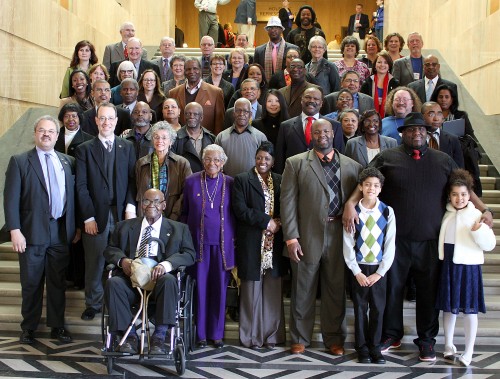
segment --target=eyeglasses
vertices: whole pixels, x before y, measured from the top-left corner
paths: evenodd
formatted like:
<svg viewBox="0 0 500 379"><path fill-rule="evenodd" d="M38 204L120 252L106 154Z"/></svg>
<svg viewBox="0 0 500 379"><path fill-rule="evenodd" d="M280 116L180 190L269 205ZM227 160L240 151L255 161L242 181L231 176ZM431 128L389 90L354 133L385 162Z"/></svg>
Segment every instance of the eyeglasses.
<svg viewBox="0 0 500 379"><path fill-rule="evenodd" d="M155 200L143 199L142 202L143 205L146 206L150 206L152 204L156 207L158 207L161 203L165 202L165 200L153 199Z"/></svg>
<svg viewBox="0 0 500 379"><path fill-rule="evenodd" d="M156 79L144 79L143 82L156 82Z"/></svg>
<svg viewBox="0 0 500 379"><path fill-rule="evenodd" d="M338 100L339 101L343 102L348 101L353 101L353 98L341 97L339 97Z"/></svg>
<svg viewBox="0 0 500 379"><path fill-rule="evenodd" d="M111 121L115 120L116 117L114 116L107 117L105 116L102 116L98 117L98 120L102 123L103 123L107 121Z"/></svg>
<svg viewBox="0 0 500 379"><path fill-rule="evenodd" d="M93 90L96 92L101 93L107 93L111 92L110 88L97 88Z"/></svg>
<svg viewBox="0 0 500 379"><path fill-rule="evenodd" d="M50 135L54 135L58 132L57 131L52 129L48 130L42 129L38 129L37 128L36 133L44 135L46 134Z"/></svg>
<svg viewBox="0 0 500 379"><path fill-rule="evenodd" d="M349 83L359 83L359 79L344 79L344 82Z"/></svg>
<svg viewBox="0 0 500 379"><path fill-rule="evenodd" d="M439 63L433 63L427 62L429 63L424 63L424 66L427 67L435 67L439 65Z"/></svg>
<svg viewBox="0 0 500 379"><path fill-rule="evenodd" d="M68 113L64 115L63 118L64 119L76 119L78 118L78 114L77 114Z"/></svg>
<svg viewBox="0 0 500 379"><path fill-rule="evenodd" d="M217 66L224 66L224 63L220 62L212 62L212 64L210 65Z"/></svg>
<svg viewBox="0 0 500 379"><path fill-rule="evenodd" d="M318 46L314 45L310 47L312 48L310 49L324 49L324 47L322 46Z"/></svg>
<svg viewBox="0 0 500 379"><path fill-rule="evenodd" d="M205 158L204 157L203 162L208 164L209 163L214 162L212 163L218 164L224 162L219 158Z"/></svg>
<svg viewBox="0 0 500 379"><path fill-rule="evenodd" d="M394 103L399 103L404 104L408 103L413 100L410 98L394 98Z"/></svg>
<svg viewBox="0 0 500 379"><path fill-rule="evenodd" d="M156 135L152 137L154 138L153 139L157 141L162 140L162 141L166 141L170 139L169 138L168 136L160 136Z"/></svg>

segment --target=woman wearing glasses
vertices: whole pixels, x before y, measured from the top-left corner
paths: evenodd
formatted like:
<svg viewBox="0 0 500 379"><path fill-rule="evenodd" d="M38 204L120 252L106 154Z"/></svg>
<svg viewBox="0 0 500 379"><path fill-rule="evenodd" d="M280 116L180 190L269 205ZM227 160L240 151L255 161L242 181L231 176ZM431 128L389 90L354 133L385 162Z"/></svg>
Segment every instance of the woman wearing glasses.
<svg viewBox="0 0 500 379"><path fill-rule="evenodd" d="M152 69L148 69L143 72L140 79L138 83L139 87L139 92L137 101L143 101L147 103L150 107L150 109L155 111L156 119L158 119L162 112L162 106L165 96L161 89L161 84L159 76Z"/></svg>
<svg viewBox="0 0 500 379"><path fill-rule="evenodd" d="M183 191L185 179L192 173L189 162L184 158L171 152L170 148L175 141L176 137L176 133L167 122L162 121L153 125L152 132L153 147L154 149L153 153L140 158L137 162L135 168L137 191L137 203L141 204L145 190L152 188L158 189L165 194L166 207L164 213L165 217L178 221L182 210ZM142 216L142 210L138 206L137 211L138 218Z"/></svg>

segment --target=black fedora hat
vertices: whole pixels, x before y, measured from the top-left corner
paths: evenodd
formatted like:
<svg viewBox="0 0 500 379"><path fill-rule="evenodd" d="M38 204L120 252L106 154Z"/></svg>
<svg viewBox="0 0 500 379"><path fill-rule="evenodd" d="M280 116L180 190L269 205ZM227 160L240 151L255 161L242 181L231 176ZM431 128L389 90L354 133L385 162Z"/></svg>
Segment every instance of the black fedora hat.
<svg viewBox="0 0 500 379"><path fill-rule="evenodd" d="M403 125L399 126L397 129L398 132L402 132L406 127L413 126L423 126L428 130L430 129L430 125L426 125L426 123L422 114L418 112L411 112L405 117Z"/></svg>

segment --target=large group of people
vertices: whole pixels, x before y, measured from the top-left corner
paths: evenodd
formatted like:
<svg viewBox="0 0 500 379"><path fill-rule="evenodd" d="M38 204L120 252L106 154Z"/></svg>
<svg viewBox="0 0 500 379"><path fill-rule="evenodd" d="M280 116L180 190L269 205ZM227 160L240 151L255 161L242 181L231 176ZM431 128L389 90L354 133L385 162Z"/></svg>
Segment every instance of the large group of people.
<svg viewBox="0 0 500 379"><path fill-rule="evenodd" d="M320 326L324 345L332 355L343 356L346 333L346 286L348 282L355 310L355 347L360 363L386 363L382 353L400 346L403 335L403 299L408 276L412 274L416 287L417 339L420 361L434 361L439 310L445 311L446 357L457 354L452 340L456 313L467 313L466 349L460 360L465 366L471 363L478 312L485 312L480 269L482 249L490 249L492 244L478 243L477 234L490 235L493 215L473 192L458 137L443 130L443 122L464 118L465 133L475 138L467 113L458 110L457 86L440 75L438 57L422 55L423 38L417 31L408 35L409 58L399 55L405 42L398 33L387 34L382 51L383 1L378 0L372 34L368 34L369 20L359 3L349 22L349 34L340 44L343 59L331 63L327 57L327 42L311 6L301 6L295 18L285 0L279 17L271 17L265 28L270 40L257 47L251 60L244 46L236 46L227 57L215 52L216 6L224 1L195 0L199 13L201 59L175 53L175 41L168 36L160 40L160 56L149 62L130 21L120 27L121 41L107 46L100 64L91 41L79 41L63 80L59 120L44 115L34 124L35 149L12 157L6 173L5 192L6 229L19 256L22 291L22 343L32 343L41 317L44 275L47 283L47 325L52 328L52 337L70 343L71 336L64 326L65 283L71 248L82 238L83 250L72 249L71 258L79 264L85 293L84 320L92 320L107 304L110 332L119 339L127 329L134 293L130 279L135 258L149 257L156 262L151 274L156 302L156 327L151 342L153 354L163 354L166 331L175 323L173 309L178 286L171 273L184 264L196 280L197 346L223 348L226 313L226 291L232 274L240 279L239 322L241 345L254 349L271 348L286 341L283 308L283 276L291 276L290 330L291 354L302 354L311 343L315 319L316 293L321 293ZM254 18L246 13L256 1L241 0L235 22L249 31L238 35L236 41L253 43ZM137 352L137 334L133 328L120 350L129 353ZM105 262L116 264L119 274L103 284L102 278ZM473 259L460 252L463 245L476 254ZM165 249L149 241L150 236L162 239ZM463 290L475 300L463 304ZM356 59L363 46L368 56Z"/></svg>

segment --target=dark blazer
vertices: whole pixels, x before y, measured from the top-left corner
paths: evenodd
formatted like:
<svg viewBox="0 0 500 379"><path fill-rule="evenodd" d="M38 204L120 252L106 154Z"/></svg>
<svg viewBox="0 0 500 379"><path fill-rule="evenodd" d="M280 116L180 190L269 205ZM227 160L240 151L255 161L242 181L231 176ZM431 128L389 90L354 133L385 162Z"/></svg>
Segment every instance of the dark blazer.
<svg viewBox="0 0 500 379"><path fill-rule="evenodd" d="M171 149L172 152L183 157L189 161L191 168L193 173L202 171L204 169L203 164L201 158L197 153L194 147L186 130L186 125L177 131L177 138L174 144ZM210 144L214 144L215 140L215 136L207 129L203 128L202 146L202 150Z"/></svg>
<svg viewBox="0 0 500 379"><path fill-rule="evenodd" d="M61 126L58 138L54 147L54 151L55 150L61 153L66 154L73 157L75 156L75 149L82 143L89 140L93 139L93 136L85 132L80 128L75 135L68 147L67 153L65 153L65 128Z"/></svg>
<svg viewBox="0 0 500 379"><path fill-rule="evenodd" d="M367 167L369 163L368 159L366 141L365 137L363 135L361 136L355 137L348 140L345 149L345 155L354 160L363 166L363 168ZM385 136L379 135L379 140L380 152L384 150L389 148L393 148L398 146L398 142L393 138Z"/></svg>
<svg viewBox="0 0 500 379"><path fill-rule="evenodd" d="M414 90L420 99L423 105L426 101L425 77L421 79L408 84L408 87ZM457 89L457 85L454 83L447 80L443 79L439 76L437 82L437 83L434 87L433 95L438 86L445 84L447 85L454 90L456 94L458 94Z"/></svg>
<svg viewBox="0 0 500 379"><path fill-rule="evenodd" d="M187 225L174 221L168 219L163 216L159 237L163 242L165 246L165 251L163 255L159 248L157 258L158 262L168 261L172 265L172 269L175 270L182 266L189 266L194 265L195 253L191 236ZM121 258L135 258L139 238L141 231L142 217L136 218L119 222L111 236L109 245L104 251L104 256L107 262L117 265Z"/></svg>
<svg viewBox="0 0 500 379"><path fill-rule="evenodd" d="M413 70L411 62L411 58L412 57L408 56L403 58L397 59L394 63L392 71L392 75L398 80L401 86L406 86L412 82L415 81L414 76ZM424 64L424 56L421 57L422 63L422 69Z"/></svg>
<svg viewBox="0 0 500 379"><path fill-rule="evenodd" d="M464 158L463 152L458 137L443 130L440 130L439 143L439 150L449 155L461 169L465 167Z"/></svg>
<svg viewBox="0 0 500 379"><path fill-rule="evenodd" d="M226 81L230 84L232 85L232 77L233 73L231 68L230 70L225 70L222 75L222 79ZM245 67L244 66L241 72L236 83L235 90L236 90L240 89L241 83L242 82L245 75L247 68Z"/></svg>
<svg viewBox="0 0 500 379"><path fill-rule="evenodd" d="M328 114L337 110L336 105L338 97L338 91L325 96L322 111L323 114ZM363 93L358 92L359 111L361 115L365 111L374 108L374 101L372 97Z"/></svg>
<svg viewBox="0 0 500 379"><path fill-rule="evenodd" d="M142 101L147 103L150 107L150 108L153 112L152 117L152 121L151 121L153 124L159 120L160 120L160 116L162 115L162 111L163 101L165 100L165 96L161 95L158 93L154 93L154 94L150 102L148 102L144 92L139 92L138 94L137 101Z"/></svg>
<svg viewBox="0 0 500 379"><path fill-rule="evenodd" d="M104 196L107 191L109 186L102 156L102 148L98 145L102 143L97 136L95 138L80 145L76 150L76 189L82 222L92 217L94 217L100 232L104 231L108 220L110 207L108 196ZM116 153L115 162L115 180L114 184L118 221L123 221L126 205L131 204L135 205L136 191L134 172L136 157L133 144L131 142L119 137L115 137L115 149Z"/></svg>
<svg viewBox="0 0 500 379"><path fill-rule="evenodd" d="M160 78L161 74L158 65L147 60L142 58L140 62L139 69L137 73L137 82L142 74L146 69L153 69L157 73ZM119 66L123 60L111 63L110 73L109 71L110 77L109 82L111 87L118 86L121 82L117 75L118 66Z"/></svg>
<svg viewBox="0 0 500 379"><path fill-rule="evenodd" d="M365 39L366 32L369 27L369 20L368 15L364 14L360 14L360 24L363 26L359 28L358 32L361 39ZM349 36L353 34L355 29L354 26L354 22L356 15L357 14L354 14L350 16L347 33Z"/></svg>
<svg viewBox="0 0 500 379"><path fill-rule="evenodd" d="M254 61L255 63L259 63L261 66L265 68L265 52L268 42L265 43L256 47L254 53ZM286 60L285 58L287 53L289 49L295 49L299 52L299 48L295 45L291 43L287 42L286 42L283 37L282 42L286 43L285 44L285 45L282 62L282 67L277 69L276 73L280 70L284 70L286 67ZM266 79L270 80L270 78ZM280 88L282 87L278 87L276 88Z"/></svg>
<svg viewBox="0 0 500 379"><path fill-rule="evenodd" d="M332 62L331 62L326 59L321 59L318 64L318 66L315 76L314 74L315 83L321 87L325 96L331 93L340 89L340 78L338 72L337 66ZM305 67L309 73L312 63L310 61Z"/></svg>
<svg viewBox="0 0 500 379"><path fill-rule="evenodd" d="M252 18L252 25L257 25L256 6L256 0L241 0L237 7L234 22L242 24L247 24L247 18Z"/></svg>
<svg viewBox="0 0 500 379"><path fill-rule="evenodd" d="M361 93L371 97L373 102L373 83L374 77L373 75L367 78L366 78L361 87L359 93ZM387 94L393 89L399 86L399 82L394 78L389 76L390 78L388 82L388 85ZM424 97L425 99L425 94Z"/></svg>
<svg viewBox="0 0 500 379"><path fill-rule="evenodd" d="M288 112L290 117L294 117L300 115L302 111L301 99L302 95L306 89L312 87L317 88L321 88L314 84L305 81L295 90L293 96L292 93L291 86L286 86L278 90L283 94L283 95L288 106Z"/></svg>
<svg viewBox="0 0 500 379"><path fill-rule="evenodd" d="M174 88L185 83L186 80L184 79L180 80L179 84L176 83L175 79L171 79L162 83L162 90L164 94L168 97L169 91Z"/></svg>
<svg viewBox="0 0 500 379"><path fill-rule="evenodd" d="M270 88L279 89L287 86L285 78L285 74L283 70L281 70L272 75L271 79L269 81L268 88ZM307 72L306 75L306 81L313 84L317 84L314 77Z"/></svg>
<svg viewBox="0 0 500 379"><path fill-rule="evenodd" d="M106 67L109 71L113 62L121 61L125 60L123 45L121 41L114 44L106 45L105 49L102 62ZM143 48L142 59L147 59L147 50Z"/></svg>
<svg viewBox="0 0 500 379"><path fill-rule="evenodd" d="M234 121L234 107L232 107L227 110L225 114L224 121L224 125L223 130L227 129L233 125ZM257 105L257 109L255 119L261 118L262 112L262 107L258 102Z"/></svg>
<svg viewBox="0 0 500 379"><path fill-rule="evenodd" d="M238 277L243 280L260 281L261 254L261 246L262 232L266 229L271 217L265 213L265 204L264 193L259 180L253 168L247 172L236 175L234 179L234 185L232 193L232 206L236 219L236 261L238 269ZM283 237L281 229L274 235L273 258L273 267L270 272L274 278L285 274L282 250L283 252ZM280 218L281 175L273 173L271 173L274 187L274 211L273 218Z"/></svg>
<svg viewBox="0 0 500 379"><path fill-rule="evenodd" d="M306 143L301 115L283 122L280 126L278 134L278 139L276 145L276 154L274 171L281 174L284 169L286 159L297 154L305 152L312 149L312 141L309 147ZM345 148L341 126L339 122L321 116L320 118L330 121L333 127L334 135L333 147L343 154Z"/></svg>
<svg viewBox="0 0 500 379"><path fill-rule="evenodd" d="M162 83L168 80L173 79L173 72L169 64L166 74L166 76L163 76L163 58L162 56L151 59L151 62L156 64L158 67L160 71L160 79Z"/></svg>
<svg viewBox="0 0 500 379"><path fill-rule="evenodd" d="M221 79L219 84L218 87L219 88L223 91L224 99L224 103L225 109L228 109L228 106L229 102L235 91L235 90L231 83L226 80L222 79ZM209 84L214 85L212 78L212 75L207 78L203 80Z"/></svg>
<svg viewBox="0 0 500 379"><path fill-rule="evenodd" d="M83 122L81 126L81 130L88 134L92 136L97 136L99 132L95 119L96 115L96 108L94 107L83 113ZM131 121L130 114L126 109L116 107L117 111L117 115L118 119L114 134L118 136L124 131L131 128Z"/></svg>
<svg viewBox="0 0 500 379"><path fill-rule="evenodd" d="M4 230L9 231L15 229L20 229L25 238L28 245L51 245L49 228L51 215L49 200L49 195L36 147L26 152L11 157L7 169L5 176L4 201L5 223ZM75 183L74 158L56 151L64 170L66 199L65 210L66 240L69 245L75 235Z"/></svg>

